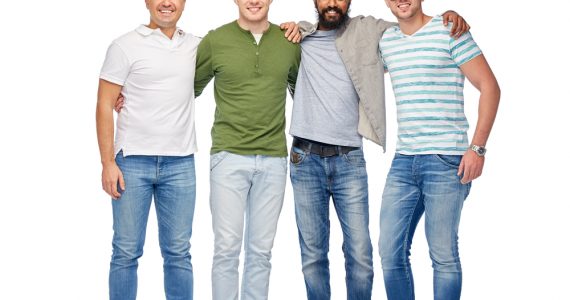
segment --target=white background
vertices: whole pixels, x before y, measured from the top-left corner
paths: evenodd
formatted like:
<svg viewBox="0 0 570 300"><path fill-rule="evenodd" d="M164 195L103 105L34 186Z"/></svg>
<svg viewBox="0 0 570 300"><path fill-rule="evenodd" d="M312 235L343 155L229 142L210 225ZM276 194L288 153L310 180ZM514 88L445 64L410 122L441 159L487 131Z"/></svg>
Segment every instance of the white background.
<svg viewBox="0 0 570 300"><path fill-rule="evenodd" d="M0 138L1 142L0 259L0 299L106 299L108 271L111 249L112 225L110 200L100 188L100 167L95 130L95 109L98 75L107 47L112 40L149 19L143 0L53 1L30 0L2 4L2 40L0 50ZM463 299L570 299L568 288L570 267L568 235L569 185L568 122L569 104L568 47L567 1L425 1L423 10L432 15L454 8L471 23L473 35L483 50L502 87L502 101L494 130L488 144L488 155L483 177L477 180L464 207L460 230L460 245L464 274ZM213 241L208 200L208 173L210 137L214 106L210 87L197 101L197 130L200 151L196 154L198 190L191 250L195 277L195 300L209 299L211 295L210 271ZM293 208L292 192L289 182L273 251L270 299L303 299L305 295ZM377 145L365 142L370 191L371 236L373 241L375 275L373 299L385 299L381 268L377 250L379 209L382 189L394 150L396 125L393 96L389 84L387 90L389 148L384 155ZM188 1L179 26L197 36L237 18L237 9L232 0ZM153 211L149 223L145 252L139 266L139 299L163 299L161 259L157 239L156 219ZM431 299L432 276L423 227L419 225L412 250L417 299ZM311 0L275 0L270 9L270 20L275 23L290 20L316 20ZM345 299L344 265L338 221L332 212L331 269L333 299ZM353 0L351 15L369 14L390 20L394 19L382 0ZM470 85L466 90L466 109L473 128L477 117L477 93ZM288 118L292 103L288 100Z"/></svg>

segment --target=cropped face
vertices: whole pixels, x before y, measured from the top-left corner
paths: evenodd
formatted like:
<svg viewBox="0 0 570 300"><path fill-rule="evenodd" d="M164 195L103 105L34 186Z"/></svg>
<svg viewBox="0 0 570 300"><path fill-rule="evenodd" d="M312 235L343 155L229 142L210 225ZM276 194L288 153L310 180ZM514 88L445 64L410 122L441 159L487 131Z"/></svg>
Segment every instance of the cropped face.
<svg viewBox="0 0 570 300"><path fill-rule="evenodd" d="M150 27L155 28L170 28L175 27L183 12L185 4L185 0L145 0L146 6L150 13L151 19L150 23Z"/></svg>
<svg viewBox="0 0 570 300"><path fill-rule="evenodd" d="M265 22L268 18L269 7L273 0L233 0L238 5L240 18L241 19L248 22Z"/></svg>
<svg viewBox="0 0 570 300"><path fill-rule="evenodd" d="M395 16L400 20L404 20L415 16L419 12L421 11L421 2L424 0L385 0L387 5Z"/></svg>
<svg viewBox="0 0 570 300"><path fill-rule="evenodd" d="M315 0L315 5L319 18L319 25L320 29L335 29L342 25L348 18L348 13L350 6L350 0Z"/></svg>

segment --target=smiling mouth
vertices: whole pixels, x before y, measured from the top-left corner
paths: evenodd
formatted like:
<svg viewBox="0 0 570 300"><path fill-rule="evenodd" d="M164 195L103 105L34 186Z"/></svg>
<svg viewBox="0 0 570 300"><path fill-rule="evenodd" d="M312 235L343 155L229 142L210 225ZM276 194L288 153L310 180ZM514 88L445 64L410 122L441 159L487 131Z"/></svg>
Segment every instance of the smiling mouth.
<svg viewBox="0 0 570 300"><path fill-rule="evenodd" d="M411 5L410 3L400 3L402 4L398 4L397 7L400 9L404 10L408 9Z"/></svg>
<svg viewBox="0 0 570 300"><path fill-rule="evenodd" d="M256 13L260 11L261 9L261 7L251 7L247 8L247 10L253 13Z"/></svg>
<svg viewBox="0 0 570 300"><path fill-rule="evenodd" d="M159 13L162 15L172 15L174 12L174 10L169 10L161 9L163 10L159 10Z"/></svg>
<svg viewBox="0 0 570 300"><path fill-rule="evenodd" d="M338 12L332 9L331 10L327 10L325 13L330 16L338 16L339 14Z"/></svg>

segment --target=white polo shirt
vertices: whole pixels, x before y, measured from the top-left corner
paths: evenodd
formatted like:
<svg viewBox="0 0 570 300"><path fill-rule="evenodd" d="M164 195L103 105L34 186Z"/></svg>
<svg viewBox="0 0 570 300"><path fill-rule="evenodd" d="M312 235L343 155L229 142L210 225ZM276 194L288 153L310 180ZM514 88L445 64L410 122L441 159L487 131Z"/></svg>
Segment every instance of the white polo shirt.
<svg viewBox="0 0 570 300"><path fill-rule="evenodd" d="M125 99L124 106L118 116L115 143L115 154L122 150L124 156L135 155L185 156L197 151L195 131L194 100L194 85L196 54L200 39L179 29L175 33L171 40L158 29L153 30L141 24L137 29L118 38L110 45L99 78L122 86L122 93Z"/></svg>

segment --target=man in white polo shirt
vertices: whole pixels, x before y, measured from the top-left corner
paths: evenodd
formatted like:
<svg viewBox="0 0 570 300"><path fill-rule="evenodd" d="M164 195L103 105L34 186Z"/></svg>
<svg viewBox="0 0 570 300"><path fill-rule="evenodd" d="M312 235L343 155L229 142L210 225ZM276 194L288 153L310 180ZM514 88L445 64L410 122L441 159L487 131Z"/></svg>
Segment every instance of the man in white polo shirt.
<svg viewBox="0 0 570 300"><path fill-rule="evenodd" d="M193 275L189 251L196 192L194 159L193 153L197 150L194 125L194 92L192 83L194 79L196 54L199 39L177 28L176 24L184 10L185 0L146 0L146 5L150 13L150 23L120 37L110 45L100 76L97 109L97 132L103 169L102 176L103 189L113 198L113 253L111 261L109 280L110 299L136 299L138 258L142 256L147 222L151 202L154 197L158 223L160 247L164 261L164 283L166 299L192 299ZM117 121L117 134L113 143L114 129L113 106L121 92L124 97L124 105Z"/></svg>

